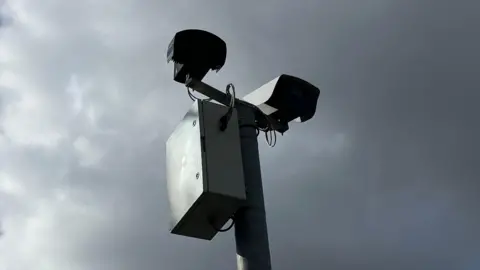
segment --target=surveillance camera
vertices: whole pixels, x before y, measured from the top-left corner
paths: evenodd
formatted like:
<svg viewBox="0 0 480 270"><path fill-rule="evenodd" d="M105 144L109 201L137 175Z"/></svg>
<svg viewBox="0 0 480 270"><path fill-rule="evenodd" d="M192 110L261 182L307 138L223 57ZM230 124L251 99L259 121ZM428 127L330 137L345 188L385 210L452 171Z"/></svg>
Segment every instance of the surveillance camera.
<svg viewBox="0 0 480 270"><path fill-rule="evenodd" d="M296 77L284 74L276 78L257 89L243 98L243 100L256 106L265 114L277 122L279 127L283 126L283 130L277 130L281 132L288 130L288 123L294 120L304 122L312 118L316 111L317 102L321 91L316 87L308 82Z"/></svg>
<svg viewBox="0 0 480 270"><path fill-rule="evenodd" d="M204 30L189 29L177 32L168 47L167 56L167 62L174 61L174 80L183 84L186 82L187 77L193 78L201 81L209 70L220 70L225 63L227 50L225 42L217 36Z"/></svg>

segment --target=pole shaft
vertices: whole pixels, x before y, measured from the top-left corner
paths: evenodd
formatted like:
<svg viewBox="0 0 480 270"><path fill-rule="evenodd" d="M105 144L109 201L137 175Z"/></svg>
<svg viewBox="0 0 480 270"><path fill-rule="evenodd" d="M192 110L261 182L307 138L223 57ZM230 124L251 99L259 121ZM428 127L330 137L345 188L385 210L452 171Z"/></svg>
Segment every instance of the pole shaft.
<svg viewBox="0 0 480 270"><path fill-rule="evenodd" d="M252 108L238 103L237 108L239 119L241 142L241 148L246 190L246 206L236 213L235 218L235 236L237 256L237 270L271 270L271 261L267 227L260 162L257 137L255 127L255 113Z"/></svg>

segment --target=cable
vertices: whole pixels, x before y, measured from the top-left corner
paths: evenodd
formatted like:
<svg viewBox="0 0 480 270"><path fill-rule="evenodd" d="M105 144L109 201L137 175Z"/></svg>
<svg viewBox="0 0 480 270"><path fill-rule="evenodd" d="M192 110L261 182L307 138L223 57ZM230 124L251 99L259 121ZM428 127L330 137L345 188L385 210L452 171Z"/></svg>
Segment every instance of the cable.
<svg viewBox="0 0 480 270"><path fill-rule="evenodd" d="M271 147L273 147L276 145L277 139L277 135L276 131L273 127L273 119L267 115L265 115L266 117L269 121L270 126L268 131L265 132L267 144Z"/></svg>
<svg viewBox="0 0 480 270"><path fill-rule="evenodd" d="M262 112L258 107L257 108L261 115L265 118L266 126L262 128L258 128L265 133L266 142L270 147L274 147L276 144L277 140L277 136L275 128L274 129L275 124L275 120L271 117Z"/></svg>
<svg viewBox="0 0 480 270"><path fill-rule="evenodd" d="M277 142L277 134L275 128L275 120L271 117L262 112L258 107L252 104L245 103L250 107L258 112L265 119L266 126L262 127L258 127L258 121L256 121L255 125L242 125L239 127L252 127L256 129L256 135L259 136L260 132L264 132L265 136L265 140L270 147L274 147ZM220 118L220 130L224 132L227 128L233 113L233 109L235 108L236 95L235 86L230 82L226 87L226 94L230 97L230 101L228 110L225 115ZM191 92L195 91L187 86L186 85L188 95L192 101L200 100L203 101L209 101L213 99L208 98L202 99L197 97ZM189 77L187 74L187 82Z"/></svg>
<svg viewBox="0 0 480 270"><path fill-rule="evenodd" d="M226 88L226 93L231 97L230 108L232 108L233 109L235 105L236 95L235 86L231 83L229 83ZM230 90L230 89L232 89L231 93Z"/></svg>
<svg viewBox="0 0 480 270"><path fill-rule="evenodd" d="M262 130L265 134L267 143L270 147L274 147L276 145L277 137L276 130L275 132L274 125L275 121L269 116L265 114L257 107L252 104L251 106L256 110L260 111L265 118L267 123L267 127L262 129L255 125L257 132L257 137ZM231 83L226 86L226 94L231 97L229 109L225 115L220 119L220 130L223 131L227 128L229 120L230 120L233 110L235 106L236 94L234 85ZM232 90L230 93L230 89Z"/></svg>
<svg viewBox="0 0 480 270"><path fill-rule="evenodd" d="M243 124L238 127L243 128L245 127L254 128L256 132L256 136L258 137L260 133L260 130L257 125L253 124Z"/></svg>
<svg viewBox="0 0 480 270"><path fill-rule="evenodd" d="M276 144L277 138L276 131L274 130L270 130L266 132L265 131L265 135L267 143L270 147L274 147Z"/></svg>
<svg viewBox="0 0 480 270"><path fill-rule="evenodd" d="M254 125L252 126L256 128L257 132L257 136L258 136L260 132L264 132L266 141L267 143L270 147L274 147L276 145L277 139L277 134L275 128L276 121L270 116L264 113L256 106L252 104L246 103L244 104L248 106L259 113L256 116L260 115L264 118L265 126L259 126L259 121L257 118L255 121L255 125ZM251 126L253 125L242 125L239 127L253 127Z"/></svg>
<svg viewBox="0 0 480 270"><path fill-rule="evenodd" d="M199 98L193 95L193 93L192 93L190 88L187 86L186 89L187 89L187 93L191 100L194 101L198 100Z"/></svg>
<svg viewBox="0 0 480 270"><path fill-rule="evenodd" d="M265 128L258 127L258 125L252 124L242 124L244 125L240 125L240 128L250 127L251 128L255 128L257 138L260 133L260 132L264 132L266 141L267 143L270 147L274 147L276 145L277 139L277 134L275 130L269 127Z"/></svg>
<svg viewBox="0 0 480 270"><path fill-rule="evenodd" d="M226 94L230 97L230 101L229 108L226 114L220 118L220 129L221 131L225 131L231 118L235 104L236 94L234 85L231 83L229 83L226 88ZM232 89L232 91L229 90Z"/></svg>
<svg viewBox="0 0 480 270"><path fill-rule="evenodd" d="M201 101L208 101L212 100L211 98L207 98L203 99L195 96L192 92L195 90L193 89L192 89L186 84L185 84L187 91L187 93L189 97L192 101L200 100ZM186 77L186 81L188 81L190 77L187 73Z"/></svg>
<svg viewBox="0 0 480 270"><path fill-rule="evenodd" d="M252 104L248 104L251 108L257 111L265 118L266 126L264 127L258 127L258 120L253 127L257 130L257 137L260 133L262 130L265 134L265 139L267 142L268 146L273 147L277 144L277 133L275 129L275 120L271 117L263 112L256 106ZM232 115L233 110L235 107L235 86L231 83L227 85L226 92L231 98L230 100L230 104L229 108L227 112L220 120L220 130L224 132L227 127L229 122ZM241 127L246 127L250 125L244 125ZM230 87L233 90L230 93Z"/></svg>
<svg viewBox="0 0 480 270"><path fill-rule="evenodd" d="M198 100L203 101L209 101L213 99L209 98L204 98L204 99L197 97L192 93L193 89L192 89L187 86L186 89L187 87L187 93L191 100L194 101Z"/></svg>

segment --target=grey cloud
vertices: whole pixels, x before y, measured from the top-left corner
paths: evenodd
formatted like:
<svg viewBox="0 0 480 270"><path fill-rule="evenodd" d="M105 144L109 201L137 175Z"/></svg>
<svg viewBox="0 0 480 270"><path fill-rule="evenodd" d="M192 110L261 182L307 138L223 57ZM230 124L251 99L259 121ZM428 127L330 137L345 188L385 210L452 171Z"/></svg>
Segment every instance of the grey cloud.
<svg viewBox="0 0 480 270"><path fill-rule="evenodd" d="M225 38L229 49L226 67L217 75L209 75L205 80L219 87L232 80L242 96L281 73L289 73L307 79L322 89L317 116L306 124L295 124L272 150L261 143L263 171L274 269L471 269L479 253L478 236L479 216L475 208L479 188L476 150L479 131L476 119L478 54L479 40L475 34L477 3L462 0L454 5L446 1L306 1L301 4L284 1L230 2L209 0L202 3L183 1L168 4L151 1L58 2L52 6L28 3L31 10L44 19L53 31L42 40L20 31L6 40L21 54L19 71L37 85L51 109L50 126L65 130L66 138L54 149L10 145L1 155L1 169L18 178L29 191L30 197L21 199L1 195L0 218L33 216L40 201L49 200L55 215L44 235L45 241L57 244L44 249L45 255L59 267L67 261L72 268L86 269L191 269L234 268L235 260L232 234L220 235L211 243L169 235L164 177L164 141L190 104L184 88L171 80L171 67L164 62L164 49L176 31L191 27L207 29ZM65 91L72 73L76 73L83 92L84 105L95 107L95 126L85 111L71 117L72 98ZM82 167L73 144L79 135L106 152L100 163L90 167ZM60 189L68 195L68 202L55 202L51 197ZM11 243L8 230L0 243Z"/></svg>
<svg viewBox="0 0 480 270"><path fill-rule="evenodd" d="M364 262L369 261L364 267L368 269L394 268L397 260L402 257L399 268L415 268L415 264L430 269L449 269L462 267L462 261L478 253L477 236L478 216L475 209L478 172L475 165L479 160L473 152L477 147L474 139L479 131L475 121L475 102L479 97L475 90L478 80L473 74L479 58L470 48L480 41L472 34L474 12L458 10L454 13L440 2L428 8L416 5L393 6L391 11L365 24L356 23L357 30L341 31L336 41L339 45L333 52L337 59L328 66L333 77L325 78L322 84L327 84L321 103L330 108L321 107L316 123L328 123L323 112L339 121L334 125L344 128L353 140L349 155L332 166L323 160L317 159L319 164L303 174L299 172L293 179L305 179L296 187L291 199L308 193L316 193L316 199L307 203L302 200L291 204L290 218L294 220L310 220L311 224L306 230L303 222L290 229L304 232L302 240L314 238L325 247L340 243L344 237L348 238L341 252L336 250L340 260L349 249ZM331 181L341 185L333 192L330 187ZM348 264L338 263L337 269L351 268ZM322 251L311 255L312 259L322 255ZM370 250L377 256L367 256ZM275 222L281 223L279 216Z"/></svg>

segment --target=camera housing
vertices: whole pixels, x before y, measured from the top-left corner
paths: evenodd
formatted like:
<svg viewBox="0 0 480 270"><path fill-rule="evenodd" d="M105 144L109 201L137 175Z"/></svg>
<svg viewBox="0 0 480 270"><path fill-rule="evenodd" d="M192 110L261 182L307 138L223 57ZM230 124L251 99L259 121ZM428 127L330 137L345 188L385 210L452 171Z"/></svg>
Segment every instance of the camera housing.
<svg viewBox="0 0 480 270"><path fill-rule="evenodd" d="M304 122L312 118L316 112L317 102L320 95L320 89L306 81L294 76L283 74L260 87L242 99L256 106L265 114L274 120L278 126L277 131L282 132L288 130L288 123L294 120Z"/></svg>
<svg viewBox="0 0 480 270"><path fill-rule="evenodd" d="M226 43L219 37L207 31L195 29L188 29L176 33L169 45L167 52L167 62L173 61L175 63L174 68L174 80L183 84L186 82L187 77L194 78L201 81L207 73L211 70L219 71L225 63L227 51Z"/></svg>

